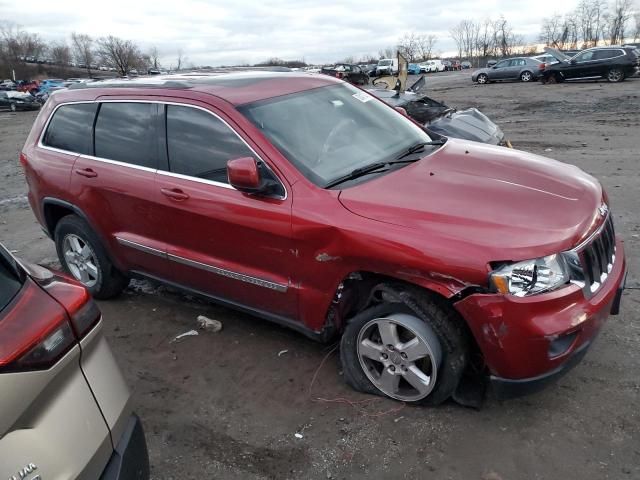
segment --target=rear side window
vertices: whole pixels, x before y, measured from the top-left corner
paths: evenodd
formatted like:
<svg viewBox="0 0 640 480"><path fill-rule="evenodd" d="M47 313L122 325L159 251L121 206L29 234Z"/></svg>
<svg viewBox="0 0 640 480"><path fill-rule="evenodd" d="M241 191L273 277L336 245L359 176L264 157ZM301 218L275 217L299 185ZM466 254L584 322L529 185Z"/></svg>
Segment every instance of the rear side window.
<svg viewBox="0 0 640 480"><path fill-rule="evenodd" d="M247 146L226 124L216 117L204 111L190 107L167 105L166 116L167 140L167 148L170 170L175 173L224 183L228 183L226 168L227 160L243 157L254 157L253 153Z"/></svg>
<svg viewBox="0 0 640 480"><path fill-rule="evenodd" d="M156 168L156 138L155 119L156 105L147 103L114 103L101 103L95 128L95 156L102 158L128 163L134 165L152 168Z"/></svg>
<svg viewBox="0 0 640 480"><path fill-rule="evenodd" d="M0 254L0 313L10 302L19 291L22 285L12 268L6 262L1 253Z"/></svg>
<svg viewBox="0 0 640 480"><path fill-rule="evenodd" d="M50 122L43 140L44 145L51 147L81 154L92 155L92 130L97 104L93 103L87 103L85 104L75 104L63 105L56 110Z"/></svg>

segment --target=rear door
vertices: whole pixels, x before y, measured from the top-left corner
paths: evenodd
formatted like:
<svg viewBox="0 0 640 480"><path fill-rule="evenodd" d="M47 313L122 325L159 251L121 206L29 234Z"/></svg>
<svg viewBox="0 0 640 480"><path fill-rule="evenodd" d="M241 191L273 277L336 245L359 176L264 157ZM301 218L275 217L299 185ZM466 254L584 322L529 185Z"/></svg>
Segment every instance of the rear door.
<svg viewBox="0 0 640 480"><path fill-rule="evenodd" d="M232 121L221 112L204 105L168 104L165 106L168 170L159 172L156 188L162 197L162 208L165 225L165 236L172 280L180 284L222 299L290 319L297 318L297 294L290 282L290 269L295 249L291 236L291 200L282 189L282 196L268 198L246 194L236 190L228 184L226 166L229 159L251 156L260 162L264 161L240 134Z"/></svg>
<svg viewBox="0 0 640 480"><path fill-rule="evenodd" d="M110 99L100 102L95 121L92 154L78 156L71 175L71 194L78 199L79 205L108 246L121 268L162 276L166 274L165 246L161 239L165 224L163 214L159 207L160 195L156 186L156 172L158 167L159 135L158 103L139 101Z"/></svg>
<svg viewBox="0 0 640 480"><path fill-rule="evenodd" d="M587 50L572 58L567 67L562 69L565 78L570 79L586 78L590 77L597 76L597 61L595 58L596 50Z"/></svg>

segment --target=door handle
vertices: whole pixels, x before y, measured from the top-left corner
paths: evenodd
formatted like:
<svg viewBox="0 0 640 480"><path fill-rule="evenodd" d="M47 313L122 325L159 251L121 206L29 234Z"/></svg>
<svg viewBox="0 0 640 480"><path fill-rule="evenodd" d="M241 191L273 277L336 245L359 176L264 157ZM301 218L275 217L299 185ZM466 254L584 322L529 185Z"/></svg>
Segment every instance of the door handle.
<svg viewBox="0 0 640 480"><path fill-rule="evenodd" d="M89 178L93 178L98 176L98 174L90 168L86 168L84 169L76 169L75 172L76 174Z"/></svg>
<svg viewBox="0 0 640 480"><path fill-rule="evenodd" d="M176 188L172 189L162 188L161 193L167 197L173 200L179 201L183 201L189 199L189 195L185 193L181 190Z"/></svg>

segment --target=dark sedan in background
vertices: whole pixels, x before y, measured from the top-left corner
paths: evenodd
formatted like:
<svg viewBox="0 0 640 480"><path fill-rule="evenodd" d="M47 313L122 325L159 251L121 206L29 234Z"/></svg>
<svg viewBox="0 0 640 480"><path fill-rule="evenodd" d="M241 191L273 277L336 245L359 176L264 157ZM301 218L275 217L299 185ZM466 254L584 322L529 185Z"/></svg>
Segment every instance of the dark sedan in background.
<svg viewBox="0 0 640 480"><path fill-rule="evenodd" d="M0 110L9 110L14 112L18 110L32 110L40 108L40 103L37 102L34 96L29 93L14 91L0 91Z"/></svg>
<svg viewBox="0 0 640 480"><path fill-rule="evenodd" d="M568 80L597 79L604 78L611 82L619 82L632 75L640 69L640 51L635 47L611 47L598 47L585 50L572 57L568 56L556 49L546 48L547 53L556 58L558 62L553 64L547 63L541 65L541 82L546 83L556 83Z"/></svg>
<svg viewBox="0 0 640 480"><path fill-rule="evenodd" d="M472 81L480 84L484 84L496 81L515 81L530 82L538 79L540 62L532 58L524 57L517 57L515 58L501 60L491 67L480 69L474 72L472 76Z"/></svg>

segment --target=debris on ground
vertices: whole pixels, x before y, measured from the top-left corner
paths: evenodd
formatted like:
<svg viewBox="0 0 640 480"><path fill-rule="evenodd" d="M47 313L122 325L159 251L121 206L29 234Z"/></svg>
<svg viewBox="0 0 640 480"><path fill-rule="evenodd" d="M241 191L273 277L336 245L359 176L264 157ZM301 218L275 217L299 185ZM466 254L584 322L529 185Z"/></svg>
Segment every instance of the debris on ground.
<svg viewBox="0 0 640 480"><path fill-rule="evenodd" d="M211 319L203 315L199 315L197 318L198 325L200 329L208 331L214 333L220 332L223 326L221 322L215 319Z"/></svg>
<svg viewBox="0 0 640 480"><path fill-rule="evenodd" d="M176 342L177 341L185 337L192 336L197 336L199 335L197 331L195 330L192 330L185 332L176 336L170 343Z"/></svg>
<svg viewBox="0 0 640 480"><path fill-rule="evenodd" d="M286 348L285 350L283 350L279 352L278 352L277 356L279 357L289 352L288 351Z"/></svg>
<svg viewBox="0 0 640 480"><path fill-rule="evenodd" d="M300 433L295 433L294 436L299 439L302 439L303 437L304 436Z"/></svg>

